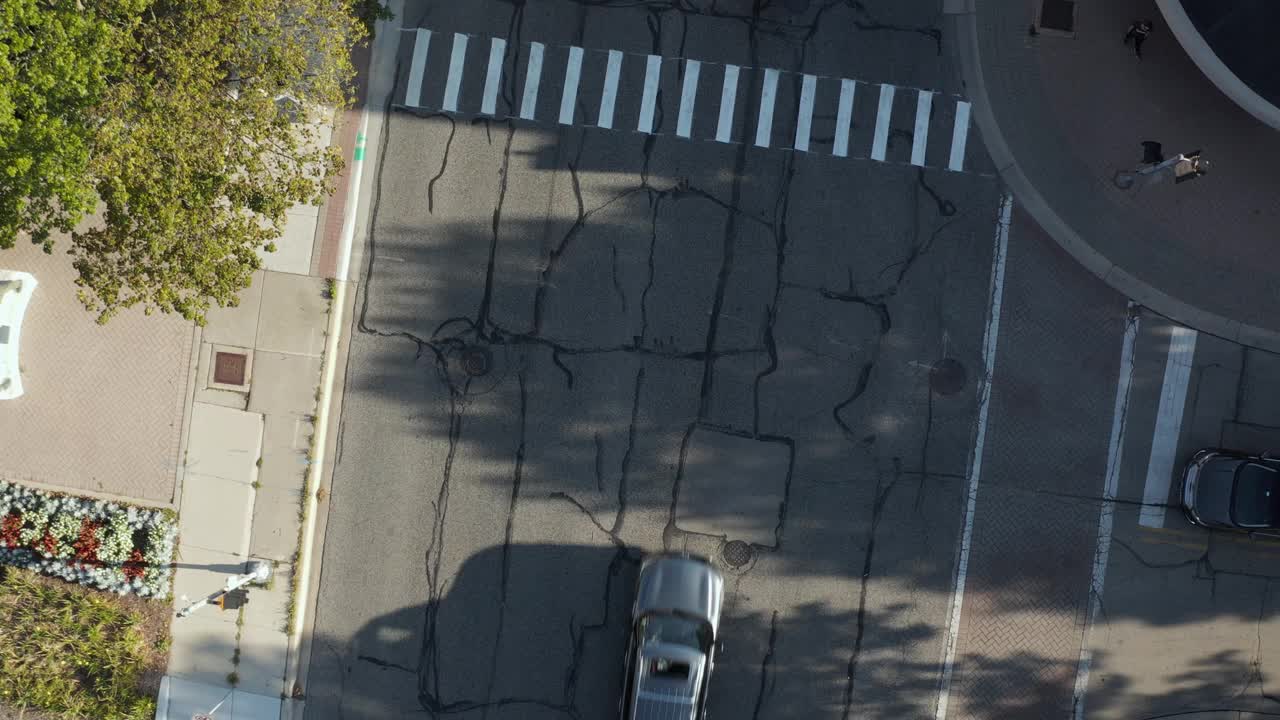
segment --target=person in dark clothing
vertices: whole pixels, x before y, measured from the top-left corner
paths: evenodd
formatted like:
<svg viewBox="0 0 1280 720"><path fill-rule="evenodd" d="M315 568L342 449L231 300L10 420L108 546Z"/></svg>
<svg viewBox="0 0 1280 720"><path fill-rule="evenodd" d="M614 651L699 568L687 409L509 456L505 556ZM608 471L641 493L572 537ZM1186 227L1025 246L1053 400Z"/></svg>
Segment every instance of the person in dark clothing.
<svg viewBox="0 0 1280 720"><path fill-rule="evenodd" d="M1128 44L1131 40L1134 46L1135 54L1140 60L1142 56L1141 48L1146 39L1153 27L1152 21L1147 20L1135 20L1129 27L1123 39L1124 44Z"/></svg>

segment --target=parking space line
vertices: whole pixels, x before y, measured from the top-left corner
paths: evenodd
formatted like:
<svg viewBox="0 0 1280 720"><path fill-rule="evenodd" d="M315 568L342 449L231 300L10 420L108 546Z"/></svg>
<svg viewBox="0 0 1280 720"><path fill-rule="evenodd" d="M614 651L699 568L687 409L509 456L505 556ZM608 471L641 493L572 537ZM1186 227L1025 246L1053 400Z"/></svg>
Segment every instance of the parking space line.
<svg viewBox="0 0 1280 720"><path fill-rule="evenodd" d="M572 125L574 121L578 89L580 78L583 55L583 48L572 45L569 49L569 57L566 65L559 116L559 123L563 125Z"/></svg>
<svg viewBox="0 0 1280 720"><path fill-rule="evenodd" d="M618 83L623 55L622 51L610 50L608 54L608 58L597 123L598 128L612 129L617 93Z"/></svg>
<svg viewBox="0 0 1280 720"><path fill-rule="evenodd" d="M1174 471L1174 464L1197 337L1196 330L1175 326L1171 332L1170 343L1144 487L1142 507L1139 514L1139 525L1152 527L1163 526L1167 501Z"/></svg>
<svg viewBox="0 0 1280 720"><path fill-rule="evenodd" d="M492 38L481 108L482 114L494 116L496 112L496 100L500 87L502 70L505 57L506 41L500 38Z"/></svg>
<svg viewBox="0 0 1280 720"><path fill-rule="evenodd" d="M662 58L655 55L648 55L647 59L640 113L637 131L652 135L654 127L654 117L657 91L659 82Z"/></svg>
<svg viewBox="0 0 1280 720"><path fill-rule="evenodd" d="M777 87L779 78L779 70L768 68L764 71L755 141L755 146L765 148L769 147L772 129L774 105L776 100Z"/></svg>
<svg viewBox="0 0 1280 720"><path fill-rule="evenodd" d="M840 91L833 149L833 155L841 157L847 157L852 113L856 87L856 81L842 78Z"/></svg>
<svg viewBox="0 0 1280 720"><path fill-rule="evenodd" d="M678 116L676 134L681 137L689 138L691 134L691 127L696 98L697 89L700 72L701 62L696 60L686 60Z"/></svg>
<svg viewBox="0 0 1280 720"><path fill-rule="evenodd" d="M545 48L542 43L531 42L527 64L526 75L519 117L524 120L533 120L535 116L543 60Z"/></svg>
<svg viewBox="0 0 1280 720"><path fill-rule="evenodd" d="M447 112L456 112L458 107L458 97L464 70L466 51L468 44L468 37L461 33L454 33L453 43L444 96L442 104L442 109Z"/></svg>
<svg viewBox="0 0 1280 720"><path fill-rule="evenodd" d="M731 142L732 127L740 69L738 65L726 64L724 68L724 74L717 127L716 140L723 143Z"/></svg>
<svg viewBox="0 0 1280 720"><path fill-rule="evenodd" d="M917 166L924 165L933 92L921 89L918 93L910 164Z"/></svg>
<svg viewBox="0 0 1280 720"><path fill-rule="evenodd" d="M879 161L885 161L895 87L891 85L886 84L881 86L876 124L874 132L873 143L870 158Z"/></svg>
<svg viewBox="0 0 1280 720"><path fill-rule="evenodd" d="M799 107L796 123L795 138L793 148L799 151L809 151L811 128L816 90L816 76L808 74L803 75Z"/></svg>
<svg viewBox="0 0 1280 720"><path fill-rule="evenodd" d="M1137 306L1131 300L1128 305L1128 320L1122 342L1121 357L1104 481L1090 591L1090 603L1078 665L1073 697L1073 711L1075 720L1084 720L1084 697L1087 690L1092 661L1091 632L1099 616L1109 556L1114 521L1115 499L1118 487L1120 463L1123 450L1129 400L1135 366L1134 351L1140 320Z"/></svg>
<svg viewBox="0 0 1280 720"><path fill-rule="evenodd" d="M415 40L408 81L405 93L405 105L411 107L419 107L421 87L423 81L428 50L432 31L422 28L417 28L415 32Z"/></svg>
<svg viewBox="0 0 1280 720"><path fill-rule="evenodd" d="M971 104L966 101L957 101L954 122L948 169L952 171L958 172L963 170L964 159L967 142L967 133L970 120Z"/></svg>
<svg viewBox="0 0 1280 720"><path fill-rule="evenodd" d="M989 306L983 340L983 371L978 386L978 411L976 435L969 465L964 522L960 545L957 552L956 570L945 645L938 701L935 710L935 720L945 720L949 702L949 696L960 629L960 622L969 561L972 545L974 519L981 471L996 358L996 351L1002 306L1003 287L1013 200L1012 195L1006 194L1001 199L993 256Z"/></svg>

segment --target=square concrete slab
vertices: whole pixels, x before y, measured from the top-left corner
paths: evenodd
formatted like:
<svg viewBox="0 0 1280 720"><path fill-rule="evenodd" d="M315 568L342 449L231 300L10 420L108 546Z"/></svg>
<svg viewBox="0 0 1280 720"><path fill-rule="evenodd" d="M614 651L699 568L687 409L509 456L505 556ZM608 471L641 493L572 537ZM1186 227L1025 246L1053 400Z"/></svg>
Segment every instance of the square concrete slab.
<svg viewBox="0 0 1280 720"><path fill-rule="evenodd" d="M224 676L222 684L212 684L168 675L162 678L160 696L168 699L167 706L163 705L157 708L156 720L190 720L200 714L207 714L215 708L220 712L231 705L232 690L226 685Z"/></svg>
<svg viewBox="0 0 1280 720"><path fill-rule="evenodd" d="M247 484L256 480L258 464L262 449L263 419L259 414L210 404L197 402L193 407L185 466L189 484L193 475Z"/></svg>
<svg viewBox="0 0 1280 720"><path fill-rule="evenodd" d="M278 720L281 715L282 700L278 695L272 696L262 695L237 689L232 695L232 711L231 720Z"/></svg>
<svg viewBox="0 0 1280 720"><path fill-rule="evenodd" d="M744 541L763 546L774 546L792 460L790 445L778 440L759 439L731 434L698 426L689 439L681 471L676 512L676 525L683 530Z"/></svg>
<svg viewBox="0 0 1280 720"><path fill-rule="evenodd" d="M284 633L291 593L293 565L281 562L273 566L270 588L254 585L250 587L250 602L244 606L244 627L241 637L262 630Z"/></svg>
<svg viewBox="0 0 1280 720"><path fill-rule="evenodd" d="M188 475L184 483L180 520L182 548L195 547L243 556L247 556L250 539L250 522L255 492L251 485L210 477Z"/></svg>
<svg viewBox="0 0 1280 720"><path fill-rule="evenodd" d="M283 679L286 661L288 638L283 632L261 628L250 628L246 626L242 631L240 643L240 661L237 667L239 681L238 688L248 692L279 697L283 689Z"/></svg>
<svg viewBox="0 0 1280 720"><path fill-rule="evenodd" d="M232 661L235 652L237 627L233 624L205 618L197 614L173 622L171 633L172 640L168 668L170 676L228 687L227 675L236 669Z"/></svg>
<svg viewBox="0 0 1280 720"><path fill-rule="evenodd" d="M244 573L246 558L229 553L210 550L187 544L181 544L173 581L174 604L179 609L221 589L229 576ZM235 612L221 610L215 607L205 607L192 614L204 619L235 623L237 616Z"/></svg>
<svg viewBox="0 0 1280 720"><path fill-rule="evenodd" d="M271 414L309 415L315 413L317 389L320 381L321 358L316 357L264 351L260 350L255 354L254 376L248 407L250 411Z"/></svg>
<svg viewBox="0 0 1280 720"><path fill-rule="evenodd" d="M222 308L216 306L210 309L206 315L206 324L202 331L202 342L242 347L252 347L256 339L263 292L263 270L257 270L252 276L251 285L239 293L239 306Z"/></svg>
<svg viewBox="0 0 1280 720"><path fill-rule="evenodd" d="M296 548L300 521L298 517L301 497L301 479L298 478L298 488L292 490L286 489L261 487L258 491L254 505L249 552L251 556L281 561L291 560Z"/></svg>
<svg viewBox="0 0 1280 720"><path fill-rule="evenodd" d="M263 461L257 477L263 488L287 489L296 491L300 489L308 466L307 459L311 436L314 432L314 423L303 416L270 414L265 416L263 444Z"/></svg>
<svg viewBox="0 0 1280 720"><path fill-rule="evenodd" d="M269 271L306 275L310 269L310 257L313 248L317 216L304 211L290 209L287 213L286 221L282 236L275 241L276 252L257 251L262 261L262 266Z"/></svg>
<svg viewBox="0 0 1280 720"><path fill-rule="evenodd" d="M277 272L268 272L265 277L263 291L263 312L258 328L256 347L261 350L317 356L323 352L329 302L326 296L326 282L320 278ZM310 263L310 250L305 261Z"/></svg>

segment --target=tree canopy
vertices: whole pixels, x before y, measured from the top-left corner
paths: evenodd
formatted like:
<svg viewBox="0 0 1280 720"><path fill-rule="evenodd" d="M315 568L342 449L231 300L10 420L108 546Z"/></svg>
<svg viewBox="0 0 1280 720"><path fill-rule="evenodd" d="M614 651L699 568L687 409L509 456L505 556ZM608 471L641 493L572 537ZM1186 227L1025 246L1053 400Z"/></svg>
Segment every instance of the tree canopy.
<svg viewBox="0 0 1280 720"><path fill-rule="evenodd" d="M287 209L296 203L318 203L331 189L331 179L343 166L339 153L319 143L320 120L351 102L351 47L366 37L367 0L7 0L0 0L0 248L10 248L23 235L49 252L63 243L77 272L80 300L104 322L122 309L135 306L179 314L200 323L211 304L234 305L260 263L258 249L272 250L283 229Z"/></svg>

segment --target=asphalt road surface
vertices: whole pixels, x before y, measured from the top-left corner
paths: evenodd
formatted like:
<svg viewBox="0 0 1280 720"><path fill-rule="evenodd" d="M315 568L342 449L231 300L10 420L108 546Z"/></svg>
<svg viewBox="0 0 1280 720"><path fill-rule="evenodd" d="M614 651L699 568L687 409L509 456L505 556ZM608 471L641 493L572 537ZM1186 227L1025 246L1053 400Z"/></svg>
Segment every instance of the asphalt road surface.
<svg viewBox="0 0 1280 720"><path fill-rule="evenodd" d="M1128 371L1123 348L1140 308L1132 308L1069 260L1006 204L942 45L937 2L475 2L412 4L403 15L393 94L374 171L373 225L358 302L307 684L307 718L607 718L616 712L635 573L644 553L677 549L710 556L727 575L726 608L708 712L711 718L1065 718L1100 677L1112 683L1091 697L1098 716L1133 717L1164 689L1125 697L1125 672L1097 651L1080 687L1081 652L1106 639L1090 634L1101 520L1135 481L1136 504L1165 505L1172 486L1143 487L1165 370L1170 332L1155 333L1141 371ZM1135 376L1132 405L1152 410L1131 474L1111 485L1117 388ZM1147 607L1138 597L1126 616L1141 619ZM1116 515L1117 538L1134 524Z"/></svg>

